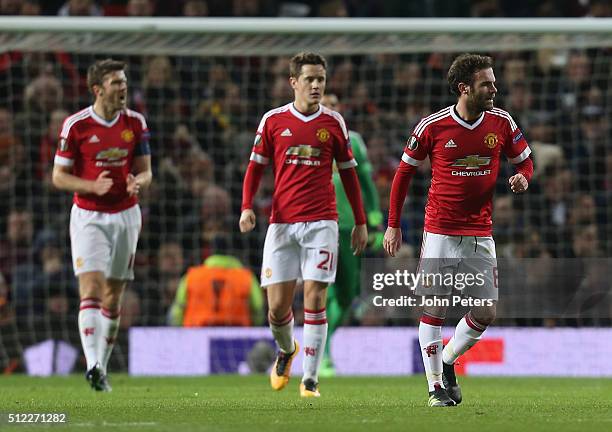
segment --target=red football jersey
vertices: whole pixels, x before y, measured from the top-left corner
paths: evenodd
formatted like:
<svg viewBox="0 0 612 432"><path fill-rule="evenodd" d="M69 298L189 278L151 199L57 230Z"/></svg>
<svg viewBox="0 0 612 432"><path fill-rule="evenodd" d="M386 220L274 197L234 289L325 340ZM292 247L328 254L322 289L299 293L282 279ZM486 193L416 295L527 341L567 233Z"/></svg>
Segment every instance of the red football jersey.
<svg viewBox="0 0 612 432"><path fill-rule="evenodd" d="M337 220L337 216L334 187L332 181L333 160L335 159L339 170L357 166L349 146L348 133L344 120L340 114L321 105L318 111L308 116L300 114L291 103L267 112L263 117L258 128L250 160L262 164L268 164L272 160L275 182L270 223L289 223L322 220Z"/></svg>
<svg viewBox="0 0 612 432"><path fill-rule="evenodd" d="M126 179L131 170L134 156L148 154L148 146L149 132L144 117L139 113L127 109L118 114L112 121L107 121L96 114L91 106L70 116L64 121L60 136L60 144L55 156L55 164L72 167L72 174L83 179L95 180L101 172L108 170L113 181L111 189L105 194L101 196L93 194L74 194L74 203L82 209L111 213L118 212L133 206L138 202L136 195L130 197L126 190Z"/></svg>
<svg viewBox="0 0 612 432"><path fill-rule="evenodd" d="M432 177L425 213L425 230L436 234L456 235L490 236L492 232L492 201L502 152L513 165L522 162L530 155L531 151L521 131L507 112L497 108L485 112L472 124L465 122L456 113L453 105L421 120L415 128L405 148L402 159L405 163L418 167L428 155L431 161Z"/></svg>

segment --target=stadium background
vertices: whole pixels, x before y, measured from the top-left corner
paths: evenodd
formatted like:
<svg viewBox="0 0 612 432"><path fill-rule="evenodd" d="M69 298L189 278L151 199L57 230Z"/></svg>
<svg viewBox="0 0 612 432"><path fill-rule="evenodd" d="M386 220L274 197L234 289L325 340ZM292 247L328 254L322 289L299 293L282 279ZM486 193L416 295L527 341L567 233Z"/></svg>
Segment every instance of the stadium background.
<svg viewBox="0 0 612 432"><path fill-rule="evenodd" d="M220 244L258 273L272 185L270 169L256 201L259 224L254 234L242 237L237 230L242 181L257 123L263 113L292 99L287 80L287 55L307 46L282 44L264 54L198 55L176 55L158 39L152 41L146 55L136 55L130 44L115 40L112 50L89 53L43 47L0 50L0 267L0 368L8 373L25 370L24 351L50 340L66 342L80 351L77 329L78 291L71 271L67 228L71 197L52 188L49 177L62 119L92 102L85 83L86 69L92 61L112 55L129 63L130 107L145 114L153 135L154 185L140 200L145 221L138 249L135 280L126 293L122 310L120 341L111 361L111 370L128 370L128 329L149 326L164 326L179 280L189 266L198 264ZM501 172L495 205L495 234L499 257L525 259L574 258L604 258L610 256L612 225L612 160L610 120L610 44L564 43L554 35L543 46L511 44L522 39L518 35L505 35L498 48L484 49L472 40L473 49L493 55L499 91L495 104L511 113L524 132L536 155L536 172L527 196L511 196L505 183L511 168ZM390 184L408 133L420 118L453 102L444 76L455 53L447 45L463 37L447 35L427 39L430 48L378 51L357 38L345 54L340 47L326 53L329 63L327 91L338 94L348 126L365 137L384 214L387 210ZM577 2L484 1L442 2L385 2L380 8L373 2L186 1L173 3L139 0L126 2L2 1L2 14L177 16L190 14L252 17L293 16L495 17L522 16L559 17L610 16L610 6L604 1ZM423 169L415 180L402 218L407 250L418 253L429 174ZM580 327L609 327L611 314L588 319L522 318L516 313L497 322L501 326ZM416 320L393 318L363 301L357 301L348 325L386 327L413 325ZM244 345L226 347L224 352L244 351ZM299 297L295 317L301 318ZM547 284L543 289L560 289L554 284ZM576 285L566 284L562 289L573 290ZM195 35L187 44L199 43ZM369 257L383 257L371 251ZM608 299L602 302L610 312Z"/></svg>

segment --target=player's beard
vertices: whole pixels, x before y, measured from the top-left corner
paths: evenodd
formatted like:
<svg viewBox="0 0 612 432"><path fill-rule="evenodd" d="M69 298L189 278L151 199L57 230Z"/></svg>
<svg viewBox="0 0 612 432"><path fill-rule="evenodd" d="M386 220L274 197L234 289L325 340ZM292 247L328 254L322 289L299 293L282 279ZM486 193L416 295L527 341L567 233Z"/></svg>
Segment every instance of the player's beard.
<svg viewBox="0 0 612 432"><path fill-rule="evenodd" d="M488 100L493 98L489 95L481 95L483 96L478 96L468 99L468 108L470 112L477 113L481 113L485 111L489 110L493 108L493 103Z"/></svg>

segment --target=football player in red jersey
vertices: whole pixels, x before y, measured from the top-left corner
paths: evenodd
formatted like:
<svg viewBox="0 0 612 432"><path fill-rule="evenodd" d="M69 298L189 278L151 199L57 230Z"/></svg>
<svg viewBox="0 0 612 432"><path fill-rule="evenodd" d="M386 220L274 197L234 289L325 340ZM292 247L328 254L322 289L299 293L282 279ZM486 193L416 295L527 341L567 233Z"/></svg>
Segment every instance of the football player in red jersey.
<svg viewBox="0 0 612 432"><path fill-rule="evenodd" d="M78 325L87 364L86 377L92 388L98 391L111 391L107 376L107 366L118 331L121 298L128 281L134 278L133 264L142 221L138 200L140 190L149 186L152 179L149 133L144 116L126 108L127 90L126 66L123 62L108 59L95 62L88 70L87 78L88 86L95 99L94 104L68 117L64 122L60 135L60 144L55 157L52 182L57 187L74 193L70 222L70 231L73 266L78 279L81 298Z"/></svg>
<svg viewBox="0 0 612 432"><path fill-rule="evenodd" d="M522 133L508 113L495 107L493 103L497 91L492 58L485 56L464 53L454 60L448 72L448 80L452 93L458 97L457 103L425 118L418 123L408 141L393 182L390 199L389 222L383 245L388 254L394 257L401 245L400 216L410 181L418 166L429 156L433 173L425 213L425 224L419 269L419 273L435 275L472 275L474 283L461 288L464 296L479 300L461 320L448 344L443 349L441 328L454 286L440 283L441 278L425 278L416 286L416 294L424 296L430 306L425 306L419 327L419 340L429 388L429 406L452 406L461 402L461 392L454 373L455 360L481 339L483 333L495 318L498 295L495 244L492 237L492 199L499 169L499 159L502 154L516 167L516 174L508 178L510 189L515 193L526 192L533 173L533 165L529 156L531 151Z"/></svg>
<svg viewBox="0 0 612 432"><path fill-rule="evenodd" d="M294 102L267 112L259 124L243 186L242 211L239 224L242 233L254 229L256 219L252 204L266 164L272 163L275 179L272 210L264 247L261 278L262 286L267 288L270 327L280 350L271 372L271 386L276 390L282 390L288 384L292 360L297 355L299 347L293 336L293 319L292 306L297 278L304 280L304 373L299 392L304 397L319 397L318 371L327 338L326 301L327 285L335 280L338 243L338 231L335 195L332 179L332 167L335 160L355 217L355 226L352 233L352 246L355 254L361 254L367 243L367 230L359 183L355 169L356 163L350 150L348 131L341 114L319 104L326 87L326 60L316 53L299 53L290 60L290 83L294 91Z"/></svg>

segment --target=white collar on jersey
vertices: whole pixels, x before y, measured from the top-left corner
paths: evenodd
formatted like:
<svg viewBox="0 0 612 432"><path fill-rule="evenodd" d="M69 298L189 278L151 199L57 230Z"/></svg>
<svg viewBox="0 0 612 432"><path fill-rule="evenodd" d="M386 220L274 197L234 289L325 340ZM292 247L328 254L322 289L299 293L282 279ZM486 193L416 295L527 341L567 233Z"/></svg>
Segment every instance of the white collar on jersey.
<svg viewBox="0 0 612 432"><path fill-rule="evenodd" d="M293 103L290 103L289 109L292 114L299 119L305 122L307 122L311 121L315 119L321 115L323 109L320 103L319 105L319 109L314 113L308 116L306 116L301 113L295 108Z"/></svg>
<svg viewBox="0 0 612 432"><path fill-rule="evenodd" d="M470 130L473 130L482 123L485 114L483 111L480 116L475 122L471 124L466 122L457 115L455 111L457 109L453 105L450 109L450 113L452 118L459 124L464 127Z"/></svg>
<svg viewBox="0 0 612 432"><path fill-rule="evenodd" d="M90 114L93 119L98 123L102 125L107 127L111 127L115 125L120 117L120 113L114 118L110 121L108 121L96 114L93 108L92 104L89 108Z"/></svg>

